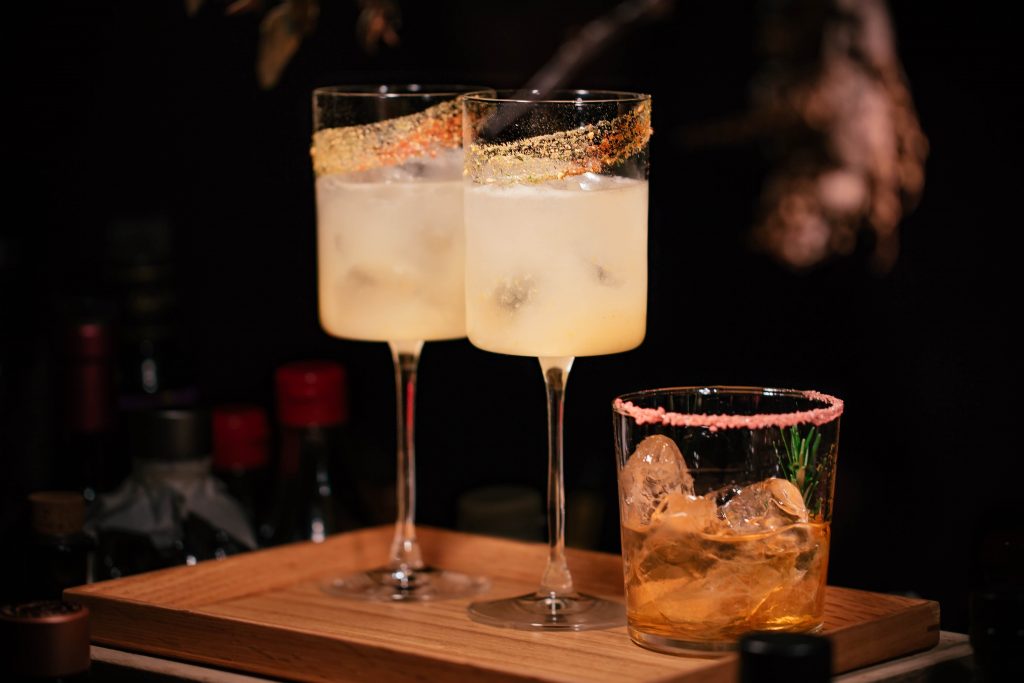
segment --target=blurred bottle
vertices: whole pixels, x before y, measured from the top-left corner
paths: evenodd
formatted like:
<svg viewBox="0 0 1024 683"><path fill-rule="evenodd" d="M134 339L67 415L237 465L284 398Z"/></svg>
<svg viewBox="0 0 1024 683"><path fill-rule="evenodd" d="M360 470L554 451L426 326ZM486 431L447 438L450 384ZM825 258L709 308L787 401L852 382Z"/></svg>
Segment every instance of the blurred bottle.
<svg viewBox="0 0 1024 683"><path fill-rule="evenodd" d="M174 257L172 228L166 216L157 216L114 222L107 228L107 279L119 311L120 319L118 352L119 406L122 410L142 410L162 407L195 405L198 398L186 352L181 318L179 288Z"/></svg>
<svg viewBox="0 0 1024 683"><path fill-rule="evenodd" d="M973 650L976 673L975 680L983 682L1024 680L1024 523L1019 513L1019 501L1011 497L997 502L987 508L987 514L977 519L971 556L971 589L968 601L968 629Z"/></svg>
<svg viewBox="0 0 1024 683"><path fill-rule="evenodd" d="M280 439L279 459L275 490L271 542L275 544L304 540L321 541L328 535L340 531L335 493L343 440L343 425L347 419L347 401L344 369L339 364L325 361L292 362L277 369L276 376L276 389Z"/></svg>
<svg viewBox="0 0 1024 683"><path fill-rule="evenodd" d="M79 491L88 503L92 503L99 492L110 490L128 474L127 458L119 457L115 439L114 352L114 335L111 321L112 311L104 309L102 304L94 302L78 302L65 314L59 337L59 351L62 359L61 368L62 427L57 447L54 480L59 489Z"/></svg>
<svg viewBox="0 0 1024 683"><path fill-rule="evenodd" d="M133 458L133 473L119 488L98 498L89 525L98 538L97 579L113 578L180 564L193 564L202 560L220 558L257 547L255 537L241 505L228 494L224 485L212 476L210 455L212 448L210 420L206 412L193 409L162 409L131 414L126 421L129 448Z"/></svg>
<svg viewBox="0 0 1024 683"><path fill-rule="evenodd" d="M25 559L24 584L26 598L33 600L60 600L64 589L92 582L92 563L95 546L94 540L84 532L85 514L85 500L78 491L41 491L29 495L31 510L31 529L25 548Z"/></svg>
<svg viewBox="0 0 1024 683"><path fill-rule="evenodd" d="M460 495L457 501L457 528L468 533L503 537L532 542L544 541L546 518L540 492L533 488L514 485L493 485L470 490Z"/></svg>
<svg viewBox="0 0 1024 683"><path fill-rule="evenodd" d="M832 657L830 641L824 637L805 634L773 632L752 632L742 637L739 643L739 683L777 683L781 681L799 681L803 683L828 683L831 679Z"/></svg>
<svg viewBox="0 0 1024 683"><path fill-rule="evenodd" d="M226 484L228 492L242 505L262 545L269 541L270 529L267 510L268 498L269 427L266 412L263 408L253 405L228 405L216 407L213 412L213 471L218 478Z"/></svg>
<svg viewBox="0 0 1024 683"><path fill-rule="evenodd" d="M31 681L40 682L44 681L76 683L92 680L90 676L90 647L89 610L82 605L59 601L38 601L0 607L0 671L3 680L18 683Z"/></svg>
<svg viewBox="0 0 1024 683"><path fill-rule="evenodd" d="M970 597L970 642L973 649L976 672L975 680L981 683L1024 680L1024 590L1005 586L1000 588L974 591Z"/></svg>

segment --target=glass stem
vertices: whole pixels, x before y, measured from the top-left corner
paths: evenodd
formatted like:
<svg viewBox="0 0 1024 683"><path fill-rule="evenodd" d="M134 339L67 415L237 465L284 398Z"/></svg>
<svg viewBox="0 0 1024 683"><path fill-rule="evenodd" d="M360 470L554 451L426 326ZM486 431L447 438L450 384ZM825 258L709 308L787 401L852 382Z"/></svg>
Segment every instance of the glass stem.
<svg viewBox="0 0 1024 683"><path fill-rule="evenodd" d="M395 369L397 409L397 463L396 482L397 516L394 536L391 547L389 569L393 572L404 575L424 567L415 529L415 462L414 441L415 395L418 363L423 341L407 342L389 342Z"/></svg>
<svg viewBox="0 0 1024 683"><path fill-rule="evenodd" d="M539 359L547 390L548 432L549 439L548 498L548 528L549 554L538 595L551 598L576 597L571 575L565 557L565 500L564 487L563 442L564 390L574 357L546 357Z"/></svg>

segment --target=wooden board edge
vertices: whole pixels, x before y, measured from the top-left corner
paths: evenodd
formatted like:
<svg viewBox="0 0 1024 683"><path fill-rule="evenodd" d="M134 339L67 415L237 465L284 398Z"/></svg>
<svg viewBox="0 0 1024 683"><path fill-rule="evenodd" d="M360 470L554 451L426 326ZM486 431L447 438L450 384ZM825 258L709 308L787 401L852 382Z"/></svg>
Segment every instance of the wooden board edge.
<svg viewBox="0 0 1024 683"><path fill-rule="evenodd" d="M866 589L843 586L828 583L826 587L827 593L840 594L846 594L847 597L860 596L865 596L868 600L882 596L887 600L896 603L909 606L916 605L922 605L933 602L923 598L883 593Z"/></svg>
<svg viewBox="0 0 1024 683"><path fill-rule="evenodd" d="M927 600L920 600L920 604L910 605L905 609L879 618L874 622L857 624L844 627L825 634L833 640L833 673L836 675L932 648L938 644L940 635L940 610L939 603ZM878 630L883 632L868 639L863 633Z"/></svg>
<svg viewBox="0 0 1024 683"><path fill-rule="evenodd" d="M498 683L534 683L559 680L486 668L467 661L441 660L384 646L341 640L309 632L278 629L265 625L137 603L131 603L85 595L81 602L91 609L90 621L91 639L94 644L189 662L203 663L235 671L313 683L330 683L339 680L339 661L352 662L342 681L378 683L382 680L420 682L427 672L430 680L442 683L481 679ZM146 630L134 628L132 624L145 619L151 626ZM239 650L245 650L245 657L237 657Z"/></svg>
<svg viewBox="0 0 1024 683"><path fill-rule="evenodd" d="M135 652L119 648L114 648L93 644L90 649L90 655L96 669L96 663L143 673L185 681L201 681L205 683L268 683L275 680L230 670L209 667L203 664L193 663ZM101 673L99 679L106 680ZM142 675L133 673L133 677ZM122 673L120 680L125 680Z"/></svg>

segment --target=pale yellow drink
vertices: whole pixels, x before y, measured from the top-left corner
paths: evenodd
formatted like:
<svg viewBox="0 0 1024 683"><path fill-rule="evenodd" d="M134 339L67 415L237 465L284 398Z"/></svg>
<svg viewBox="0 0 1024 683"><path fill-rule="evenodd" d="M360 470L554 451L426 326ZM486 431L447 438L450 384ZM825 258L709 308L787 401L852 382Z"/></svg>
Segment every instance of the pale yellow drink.
<svg viewBox="0 0 1024 683"><path fill-rule="evenodd" d="M474 346L497 353L545 357L603 355L636 348L645 336L647 288L647 181L588 174L555 182L507 185L467 183L465 195L466 249L467 334Z"/></svg>
<svg viewBox="0 0 1024 683"><path fill-rule="evenodd" d="M464 291L464 242L461 180L410 180L361 182L348 176L328 175L316 179L318 226L319 302L321 326L334 337L376 341L410 341L451 339L465 336Z"/></svg>

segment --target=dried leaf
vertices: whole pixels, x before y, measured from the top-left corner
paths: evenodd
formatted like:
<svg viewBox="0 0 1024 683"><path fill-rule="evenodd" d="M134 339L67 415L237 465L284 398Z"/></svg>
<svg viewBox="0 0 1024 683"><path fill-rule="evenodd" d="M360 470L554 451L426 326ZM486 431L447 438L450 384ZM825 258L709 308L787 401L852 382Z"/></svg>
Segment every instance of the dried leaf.
<svg viewBox="0 0 1024 683"><path fill-rule="evenodd" d="M304 37L314 29L318 15L318 4L307 0L290 0L267 11L261 23L256 69L259 85L265 89L271 89L276 85L285 69L299 48Z"/></svg>
<svg viewBox="0 0 1024 683"><path fill-rule="evenodd" d="M262 0L233 0L225 9L225 16L236 16L249 13L260 13L263 9L263 4Z"/></svg>
<svg viewBox="0 0 1024 683"><path fill-rule="evenodd" d="M356 35L359 43L368 54L376 54L381 44L391 47L397 46L400 42L398 31L401 25L401 11L397 4L389 0L360 0L361 10L357 20L356 29Z"/></svg>

